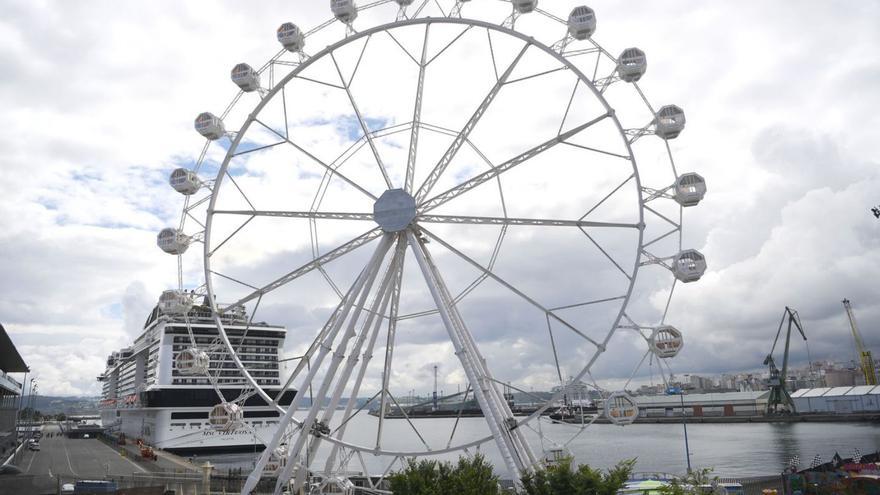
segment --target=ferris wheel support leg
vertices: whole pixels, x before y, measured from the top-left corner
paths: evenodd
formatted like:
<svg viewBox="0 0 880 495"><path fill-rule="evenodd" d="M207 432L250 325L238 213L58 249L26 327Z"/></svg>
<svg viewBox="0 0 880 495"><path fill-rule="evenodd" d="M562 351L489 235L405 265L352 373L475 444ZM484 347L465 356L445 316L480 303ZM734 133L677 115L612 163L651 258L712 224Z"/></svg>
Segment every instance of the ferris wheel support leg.
<svg viewBox="0 0 880 495"><path fill-rule="evenodd" d="M423 275L465 372L474 389L475 395L487 420L488 425L506 465L517 486L522 475L528 467L520 447L513 437L500 413L501 409L487 379L488 371L482 367L479 358L471 344L466 327L461 326L462 321L449 297L445 286L436 267L431 260L423 245L412 231L407 232L409 244Z"/></svg>
<svg viewBox="0 0 880 495"><path fill-rule="evenodd" d="M484 376L491 377L485 359L480 352L469 331L466 330L466 326L457 310L452 312L452 316L456 318L460 328L463 329L462 336L468 346L475 357L482 366L484 371ZM497 381L491 380L487 380L487 384L496 404L499 404L499 415L506 423L514 420L514 415L502 393L499 389ZM527 470L538 463L520 428L512 428L510 431L512 436L512 440L518 444L516 451L525 454L528 461ZM426 253L429 260L430 260L430 254ZM453 300L449 296L447 300ZM444 291L447 289L442 287Z"/></svg>
<svg viewBox="0 0 880 495"><path fill-rule="evenodd" d="M525 466L526 470L531 470L531 466L536 466L538 462L522 431L517 427L510 430L513 439L517 444L517 452L524 454L529 463ZM500 413L505 422L514 420L514 415L502 393L499 389L499 385L497 381L491 380L487 380L488 385L496 403L500 405ZM464 337L469 342L469 346L482 364L485 370L486 376L490 376L488 370L485 359L480 353L469 332L464 332ZM455 315L460 317L456 310ZM463 320L461 324L464 329Z"/></svg>
<svg viewBox="0 0 880 495"><path fill-rule="evenodd" d="M331 329L319 349L318 356L314 359L301 388L295 395L287 410L280 420L278 427L272 439L258 460L252 472L248 477L241 491L241 495L249 495L256 486L271 455L278 447L295 412L305 396L304 392L314 379L324 359L329 352L338 332L352 307L356 298L361 292L364 285L371 276L375 276L374 268L386 253L390 244L390 236L384 236L370 262L357 278L345 300L341 303L342 307Z"/></svg>
<svg viewBox="0 0 880 495"><path fill-rule="evenodd" d="M391 293L389 289L397 274L397 268L401 257L401 244L399 245L383 277L367 316L356 339L349 352L347 361L340 376L337 381L330 401L324 409L321 419L321 423L328 424L336 411L353 372L368 336L373 328L373 323L379 313L385 311ZM309 443L306 459L313 459L321 443L321 436ZM359 375L358 379L352 387L351 397L357 397L363 376ZM295 486L299 485L304 477L306 470L300 470L297 474ZM355 314L351 320L352 324L356 323L359 315ZM344 349L339 348L336 353L342 353ZM354 401L349 401L349 406L353 405Z"/></svg>
<svg viewBox="0 0 880 495"><path fill-rule="evenodd" d="M394 236L386 233L372 258L363 272L366 276L358 289L357 302L353 309L353 313L339 320L340 326L345 319L349 322L337 346L320 387L298 434L295 443L288 453L287 462L279 476L276 482L275 493L279 494L290 478L293 469L296 465L300 464L300 468L296 478L296 483L292 488L293 493L301 488L308 467L307 463L299 463L297 461L308 437L312 434L312 428L323 407L324 400L336 375L339 366L344 358L348 343L354 335L357 322L365 306L373 285L381 267L383 259L390 247ZM329 346L322 346L322 352L324 356L330 350ZM311 368L315 370L318 366Z"/></svg>

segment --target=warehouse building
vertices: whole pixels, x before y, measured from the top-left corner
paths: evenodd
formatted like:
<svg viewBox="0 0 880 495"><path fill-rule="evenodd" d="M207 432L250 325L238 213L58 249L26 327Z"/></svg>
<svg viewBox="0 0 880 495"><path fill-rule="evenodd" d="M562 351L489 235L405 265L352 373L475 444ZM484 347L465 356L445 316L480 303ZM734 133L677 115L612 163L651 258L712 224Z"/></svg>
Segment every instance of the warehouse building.
<svg viewBox="0 0 880 495"><path fill-rule="evenodd" d="M860 386L826 387L822 388L801 389L794 392L792 396L797 413L843 414L880 412L880 386L862 385Z"/></svg>
<svg viewBox="0 0 880 495"><path fill-rule="evenodd" d="M650 396L635 396L642 417L666 417L681 416L683 410L685 415L695 417L717 417L754 416L763 414L769 395L769 391L752 391L746 392L711 393L697 394Z"/></svg>

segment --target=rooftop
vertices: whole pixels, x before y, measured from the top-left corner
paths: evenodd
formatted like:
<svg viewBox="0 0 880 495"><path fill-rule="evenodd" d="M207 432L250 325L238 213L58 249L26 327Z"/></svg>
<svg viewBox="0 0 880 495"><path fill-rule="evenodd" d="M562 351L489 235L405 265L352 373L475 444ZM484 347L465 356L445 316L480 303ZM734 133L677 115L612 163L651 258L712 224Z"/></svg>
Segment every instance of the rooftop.
<svg viewBox="0 0 880 495"><path fill-rule="evenodd" d="M28 372L29 369L2 325L0 323L0 370L5 372L20 373Z"/></svg>

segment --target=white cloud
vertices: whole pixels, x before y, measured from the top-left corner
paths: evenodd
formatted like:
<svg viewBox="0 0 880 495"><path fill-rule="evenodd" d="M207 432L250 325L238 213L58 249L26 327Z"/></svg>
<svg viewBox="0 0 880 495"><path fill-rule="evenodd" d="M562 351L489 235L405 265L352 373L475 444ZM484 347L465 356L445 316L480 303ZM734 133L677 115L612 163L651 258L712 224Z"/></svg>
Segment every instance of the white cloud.
<svg viewBox="0 0 880 495"><path fill-rule="evenodd" d="M259 9L229 1L202 5L175 2L129 3L113 10L98 2L50 3L14 1L7 5L0 26L0 61L7 70L0 82L2 180L0 250L0 317L48 394L95 393L106 353L127 343L159 291L176 283L174 261L154 248L156 230L176 223L182 198L164 184L169 170L196 160L202 142L192 129L193 116L206 109L219 113L234 91L227 72L239 60L256 65L278 50L273 30L286 19L312 27L329 16L324 2L262 2ZM841 298L852 298L869 345L880 344L869 330L880 325L880 300L872 282L878 274L878 225L867 209L877 202L878 170L873 154L877 115L880 63L866 56L880 40L869 20L878 18L878 6L866 3L841 8L821 3L667 4L598 2L599 39L613 54L632 44L646 48L650 68L642 84L654 104L677 103L688 112L688 128L673 145L679 170L696 170L708 179L710 193L702 206L686 211L685 243L707 253L710 269L703 281L678 288L669 319L684 331L688 344L674 368L696 372L756 367L761 362L784 304L795 306L806 320L814 357L848 357ZM262 281L305 260L307 241L292 229L278 235L278 222L253 225L235 260L242 272ZM510 375L537 387L549 358L543 339L519 337L534 329L528 316L481 328L490 360L504 358L514 348L517 362L542 355L532 366L518 362ZM260 194L267 208L284 208L287 200L311 192L321 177L282 172L282 160L304 160L281 153L250 158L240 182ZM431 346L403 345L399 354L399 387L425 389L424 362L444 362L447 389L461 379L436 322L413 326L407 340L431 335ZM554 92L507 102L506 111L486 118L499 127L516 120L524 123L492 149L492 160L508 156L553 118L547 104ZM291 328L290 349L303 342L334 303L332 291L317 276L306 284L317 289L287 305L267 306L266 318L282 318ZM591 179L535 182L535 176L508 185L519 197L514 207L527 213L564 206L527 193L539 190L553 198L600 194ZM498 261L510 278L535 276L549 250L515 252L530 239L522 231ZM633 363L614 365L637 351L622 337L601 368L610 378L626 377ZM652 272L645 271L646 288L637 305L649 314L666 302ZM299 114L333 118L348 111L342 101L323 108L319 97L300 101ZM383 188L365 148L343 169ZM464 250L485 263L489 231L459 233ZM386 96L404 91L377 69L359 91ZM299 125L297 137L311 146L338 140L327 126ZM426 108L437 116L467 114L473 105L464 90L460 99L443 107L433 100ZM369 222L324 231L323 246L368 229ZM368 113L411 114L409 93L383 108L364 107ZM407 132L379 143L388 156L405 156ZM551 43L558 34L545 29L536 16L524 16L519 27L534 30ZM501 21L504 5L475 2L467 7ZM358 25L372 25L394 13L390 6L363 15ZM442 153L449 141L424 135L425 152ZM309 39L312 52L344 32L337 24L325 38ZM494 208L498 198L487 193L465 208ZM557 284L569 290L590 275L569 273ZM355 195L342 196L340 183L333 184L335 206L353 204ZM430 306L426 294L413 295L412 311ZM189 258L185 276L198 276L197 259ZM554 255L573 256L574 247L552 246ZM327 269L351 277L355 263ZM586 253L578 270L588 271L595 252ZM465 84L436 74L435 84ZM450 275L450 285L465 286L463 275ZM384 68L393 77L395 62L389 56ZM554 12L565 15L571 5L562 2ZM491 130L479 129L483 141L493 137ZM371 206L363 200L353 211ZM609 274L592 283L602 286Z"/></svg>

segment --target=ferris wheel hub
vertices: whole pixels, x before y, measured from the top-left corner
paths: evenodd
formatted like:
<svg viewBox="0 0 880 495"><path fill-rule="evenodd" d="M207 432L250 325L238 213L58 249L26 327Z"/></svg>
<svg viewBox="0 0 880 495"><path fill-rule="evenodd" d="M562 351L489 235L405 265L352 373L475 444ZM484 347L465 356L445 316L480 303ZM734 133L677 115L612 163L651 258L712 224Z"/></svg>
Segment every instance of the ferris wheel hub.
<svg viewBox="0 0 880 495"><path fill-rule="evenodd" d="M416 216L416 202L412 195L401 189L389 189L382 194L377 200L374 205L374 219L379 226L386 232L392 233L404 230L412 223Z"/></svg>

